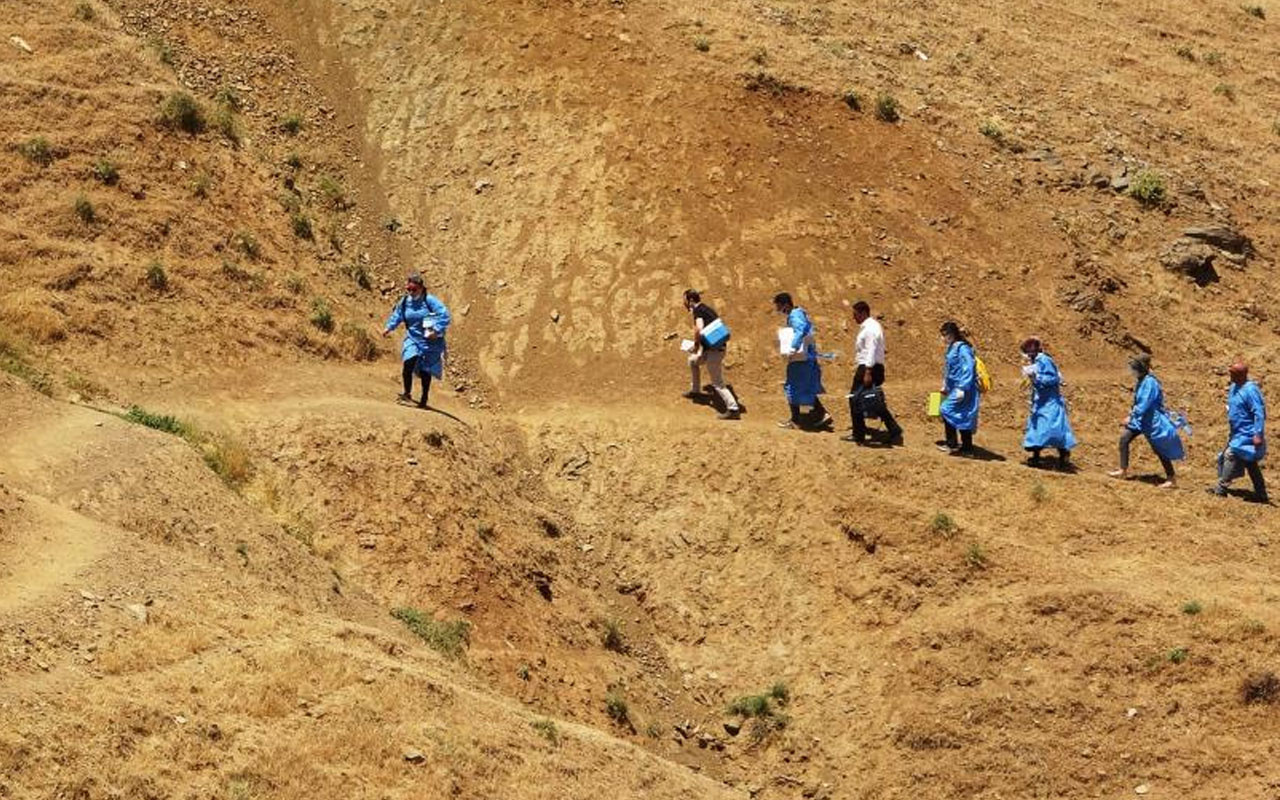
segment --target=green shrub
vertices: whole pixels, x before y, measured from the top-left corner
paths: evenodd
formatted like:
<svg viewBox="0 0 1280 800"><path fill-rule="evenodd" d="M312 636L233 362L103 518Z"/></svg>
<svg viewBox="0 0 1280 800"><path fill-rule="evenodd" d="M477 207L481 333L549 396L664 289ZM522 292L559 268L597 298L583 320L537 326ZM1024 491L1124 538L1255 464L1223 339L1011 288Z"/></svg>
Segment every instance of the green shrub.
<svg viewBox="0 0 1280 800"><path fill-rule="evenodd" d="M148 287L155 291L162 291L168 288L169 283L166 272L163 267L159 262L152 262L148 267L145 274L145 281Z"/></svg>
<svg viewBox="0 0 1280 800"><path fill-rule="evenodd" d="M238 120L234 111L226 107L220 107L213 113L214 128L228 141L235 146L239 146L242 141L243 134Z"/></svg>
<svg viewBox="0 0 1280 800"><path fill-rule="evenodd" d="M97 219L97 213L95 208L91 201L84 195L78 195L75 199L73 205L73 209L76 216L83 222L87 224L93 224Z"/></svg>
<svg viewBox="0 0 1280 800"><path fill-rule="evenodd" d="M312 240L314 237L311 220L299 210L291 214L291 225L294 235L301 239Z"/></svg>
<svg viewBox="0 0 1280 800"><path fill-rule="evenodd" d="M303 163L300 155L295 152L291 152L286 157L284 161L285 165L294 170L298 170L302 167Z"/></svg>
<svg viewBox="0 0 1280 800"><path fill-rule="evenodd" d="M1249 15L1259 19L1265 19L1266 17L1265 9L1260 5L1247 4L1242 6L1242 10Z"/></svg>
<svg viewBox="0 0 1280 800"><path fill-rule="evenodd" d="M1187 648L1183 647L1177 647L1170 650L1166 656L1171 663L1178 664L1184 663L1189 657L1189 652Z"/></svg>
<svg viewBox="0 0 1280 800"><path fill-rule="evenodd" d="M1151 170L1144 169L1133 179L1127 193L1141 204L1148 207L1159 207L1164 205L1168 198L1164 179L1161 175Z"/></svg>
<svg viewBox="0 0 1280 800"><path fill-rule="evenodd" d="M530 723L531 727L551 744L556 747L559 743L559 732L554 722L549 719L540 719Z"/></svg>
<svg viewBox="0 0 1280 800"><path fill-rule="evenodd" d="M148 41L148 45L153 49L160 62L168 66L173 66L175 61L175 53L171 44L162 38L158 37L151 37Z"/></svg>
<svg viewBox="0 0 1280 800"><path fill-rule="evenodd" d="M119 179L119 173L118 168L114 162L109 159L104 157L97 160L92 167L92 171L95 178L105 185L115 185Z"/></svg>
<svg viewBox="0 0 1280 800"><path fill-rule="evenodd" d="M878 120L888 123L895 123L901 119L899 102L892 96L888 94L882 94L877 97L875 111L875 115Z"/></svg>
<svg viewBox="0 0 1280 800"><path fill-rule="evenodd" d="M348 276L354 281L359 288L366 290L372 290L372 279L367 269L363 264L356 262L348 266L346 271Z"/></svg>
<svg viewBox="0 0 1280 800"><path fill-rule="evenodd" d="M191 182L191 190L194 196L200 198L207 198L212 186L212 178L208 173L202 172L194 176Z"/></svg>
<svg viewBox="0 0 1280 800"><path fill-rule="evenodd" d="M297 114L288 114L279 120L279 126L280 130L289 135L298 135L304 126L303 118Z"/></svg>
<svg viewBox="0 0 1280 800"><path fill-rule="evenodd" d="M237 113L243 109L243 101L237 90L233 87L229 86L223 86L215 93L214 98L216 103L226 109Z"/></svg>
<svg viewBox="0 0 1280 800"><path fill-rule="evenodd" d="M784 707L789 703L790 693L785 683L777 682L768 690L759 694L742 696L731 702L727 709L727 713L744 717L753 718L771 717L776 715L775 703L778 707Z"/></svg>
<svg viewBox="0 0 1280 800"><path fill-rule="evenodd" d="M181 130L191 134L197 134L204 130L206 123L203 109L193 96L187 92L178 90L169 94L161 103L159 117L161 124L168 128Z"/></svg>
<svg viewBox="0 0 1280 800"><path fill-rule="evenodd" d="M45 137L37 136L26 140L18 146L19 153L29 161L43 167L51 165L55 159L56 155L49 141Z"/></svg>
<svg viewBox="0 0 1280 800"><path fill-rule="evenodd" d="M982 546L977 543L972 543L966 551L965 560L967 565L974 569L986 569L989 564L989 559L986 552Z"/></svg>
<svg viewBox="0 0 1280 800"><path fill-rule="evenodd" d="M53 393L53 384L49 376L29 363L21 346L15 341L6 336L0 330L0 371L10 374L23 381L42 394L50 397Z"/></svg>
<svg viewBox="0 0 1280 800"><path fill-rule="evenodd" d="M1176 47L1174 51L1176 55L1185 60L1192 62L1196 62L1196 57L1194 52L1190 46L1186 44L1183 44Z"/></svg>
<svg viewBox="0 0 1280 800"><path fill-rule="evenodd" d="M235 233L232 238L232 244L249 258L256 261L261 256L261 248L255 236L249 231L243 230Z"/></svg>
<svg viewBox="0 0 1280 800"><path fill-rule="evenodd" d="M310 323L319 330L326 332L331 332L334 327L334 323L332 311L327 301L322 298L314 298L312 304L312 312L310 318Z"/></svg>
<svg viewBox="0 0 1280 800"><path fill-rule="evenodd" d="M171 415L163 415L148 411L134 404L121 417L127 421L166 433L172 434L184 438L192 438L195 429Z"/></svg>
<svg viewBox="0 0 1280 800"><path fill-rule="evenodd" d="M326 175L321 178L319 182L319 189L321 193L325 198L328 204L337 210L344 210L349 206L345 189L337 179Z"/></svg>
<svg viewBox="0 0 1280 800"><path fill-rule="evenodd" d="M1211 51L1204 55L1203 60L1205 64L1215 67L1220 65L1224 62L1225 58L1224 54L1220 51Z"/></svg>
<svg viewBox="0 0 1280 800"><path fill-rule="evenodd" d="M91 22L96 19L96 12L93 6L87 2L79 2L76 6L74 12L74 17L78 20L84 22Z"/></svg>
<svg viewBox="0 0 1280 800"><path fill-rule="evenodd" d="M930 522L930 527L933 533L949 537L957 531L958 527L952 518L944 512L938 511Z"/></svg>
<svg viewBox="0 0 1280 800"><path fill-rule="evenodd" d="M424 641L427 645L441 653L454 658L460 657L469 643L471 625L467 620L438 621L426 615L418 609L410 607L400 607L392 610L392 616L404 623L408 629Z"/></svg>
<svg viewBox="0 0 1280 800"><path fill-rule="evenodd" d="M1225 83L1219 83L1214 87L1213 92L1215 95L1223 97L1231 102L1235 102L1236 98L1236 92L1233 85Z"/></svg>
<svg viewBox="0 0 1280 800"><path fill-rule="evenodd" d="M1186 602L1180 607L1183 614L1192 616L1200 614L1203 609L1201 604L1196 600L1191 600Z"/></svg>
<svg viewBox="0 0 1280 800"><path fill-rule="evenodd" d="M710 41L705 37L697 37L694 41L694 48L700 52L708 52L710 49Z"/></svg>
<svg viewBox="0 0 1280 800"><path fill-rule="evenodd" d="M602 644L605 649L618 653L625 653L627 650L627 646L620 622L615 619L605 619L602 624Z"/></svg>
<svg viewBox="0 0 1280 800"><path fill-rule="evenodd" d="M625 699L618 690L611 690L606 694L605 703L605 709L607 714L615 723L622 724L630 724L630 719L629 708Z"/></svg>
<svg viewBox="0 0 1280 800"><path fill-rule="evenodd" d="M982 135L998 144L1004 143L1005 138L1005 132L998 122L994 120L989 119L980 123L978 130Z"/></svg>
<svg viewBox="0 0 1280 800"><path fill-rule="evenodd" d="M847 107L854 111L861 111L863 106L862 97L856 90L850 89L843 94L842 98Z"/></svg>

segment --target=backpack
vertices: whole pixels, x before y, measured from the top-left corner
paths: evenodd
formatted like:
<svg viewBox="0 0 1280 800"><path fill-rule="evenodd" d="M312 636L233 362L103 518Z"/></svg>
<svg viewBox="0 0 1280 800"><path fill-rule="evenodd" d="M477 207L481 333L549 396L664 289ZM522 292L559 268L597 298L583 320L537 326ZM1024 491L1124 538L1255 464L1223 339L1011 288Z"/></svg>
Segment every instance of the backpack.
<svg viewBox="0 0 1280 800"><path fill-rule="evenodd" d="M979 393L984 394L988 393L992 389L993 381L990 373L982 359L975 354L975 365L976 381Z"/></svg>

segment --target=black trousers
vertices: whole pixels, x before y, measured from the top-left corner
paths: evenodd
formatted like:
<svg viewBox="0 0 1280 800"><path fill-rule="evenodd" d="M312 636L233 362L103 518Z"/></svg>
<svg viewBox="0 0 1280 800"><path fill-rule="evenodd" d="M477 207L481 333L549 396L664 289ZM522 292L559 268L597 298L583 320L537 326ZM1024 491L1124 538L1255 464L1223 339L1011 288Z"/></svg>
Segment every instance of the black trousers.
<svg viewBox="0 0 1280 800"><path fill-rule="evenodd" d="M965 452L970 452L973 448L973 431L959 431L944 420L944 437L946 445L953 450L958 449Z"/></svg>
<svg viewBox="0 0 1280 800"><path fill-rule="evenodd" d="M852 435L858 443L864 442L867 432L865 417L855 398L849 397L849 404L852 423ZM901 435L902 429L895 420L888 408L886 402L884 410L880 417L890 438ZM856 367L849 394L855 394L863 387L868 367L860 364ZM872 386L882 386L885 379L885 369L883 364L876 364L870 368Z"/></svg>
<svg viewBox="0 0 1280 800"><path fill-rule="evenodd" d="M406 400L411 400L413 377L416 372L419 361L419 356L414 356L403 362L402 377L404 389L403 394ZM417 405L424 407L427 405L432 377L429 372L422 372L421 377L423 388L422 398Z"/></svg>
<svg viewBox="0 0 1280 800"><path fill-rule="evenodd" d="M1119 441L1119 465L1122 470L1127 470L1130 462L1130 444L1136 438L1142 435L1141 431L1126 429ZM1173 463L1163 455L1156 453L1168 479L1172 480L1175 475Z"/></svg>

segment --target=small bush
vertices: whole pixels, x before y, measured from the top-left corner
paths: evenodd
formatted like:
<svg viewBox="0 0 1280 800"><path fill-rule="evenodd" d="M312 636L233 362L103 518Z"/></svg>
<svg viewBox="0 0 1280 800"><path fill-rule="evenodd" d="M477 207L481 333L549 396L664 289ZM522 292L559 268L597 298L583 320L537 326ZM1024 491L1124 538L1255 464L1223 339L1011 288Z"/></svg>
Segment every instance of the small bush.
<svg viewBox="0 0 1280 800"><path fill-rule="evenodd" d="M187 92L179 90L171 93L161 103L159 115L161 124L168 128L181 130L190 134L197 134L203 131L206 125L205 115L200 105L192 95Z"/></svg>
<svg viewBox="0 0 1280 800"><path fill-rule="evenodd" d="M207 198L212 187L212 178L208 173L200 172L191 180L191 190L194 196L202 199Z"/></svg>
<svg viewBox="0 0 1280 800"><path fill-rule="evenodd" d="M1047 488L1041 481L1036 481L1032 486L1030 492L1031 499L1038 504L1042 504L1049 499L1049 493Z"/></svg>
<svg viewBox="0 0 1280 800"><path fill-rule="evenodd" d="M292 231L296 237L306 240L313 240L314 234L310 218L300 211L296 211L291 214L290 218Z"/></svg>
<svg viewBox="0 0 1280 800"><path fill-rule="evenodd" d="M37 136L26 140L18 146L19 153L29 161L42 167L46 167L52 164L56 156L53 148L46 138Z"/></svg>
<svg viewBox="0 0 1280 800"><path fill-rule="evenodd" d="M222 436L211 439L205 443L203 455L205 463L228 485L234 488L242 487L252 476L252 463L248 450L239 442L229 437Z"/></svg>
<svg viewBox="0 0 1280 800"><path fill-rule="evenodd" d="M548 741L552 746L558 746L559 742L559 732L554 722L549 719L540 719L530 723L531 727L540 735Z"/></svg>
<svg viewBox="0 0 1280 800"><path fill-rule="evenodd" d="M627 644L619 621L615 619L607 619L602 622L602 645L607 650L621 654L627 651Z"/></svg>
<svg viewBox="0 0 1280 800"><path fill-rule="evenodd" d="M349 207L346 191L340 182L336 179L330 176L323 176L320 180L319 185L319 189L321 193L325 198L328 204L337 210L343 210Z"/></svg>
<svg viewBox="0 0 1280 800"><path fill-rule="evenodd" d="M930 522L930 528L933 533L948 537L957 532L958 527L952 518L944 512L938 511Z"/></svg>
<svg viewBox="0 0 1280 800"><path fill-rule="evenodd" d="M1005 134L1003 129L997 121L988 119L980 123L978 130L984 136L999 144L1005 140Z"/></svg>
<svg viewBox="0 0 1280 800"><path fill-rule="evenodd" d="M411 607L401 607L392 610L392 616L404 623L407 628L432 648L450 657L456 658L461 656L469 642L471 625L467 620L438 621L427 616L419 610Z"/></svg>
<svg viewBox="0 0 1280 800"><path fill-rule="evenodd" d="M531 667L526 663L521 663L516 670L516 677L522 681L529 681L531 678Z"/></svg>
<svg viewBox="0 0 1280 800"><path fill-rule="evenodd" d="M97 219L97 213L95 208L91 201L84 195L78 195L75 199L73 205L73 210L76 216L83 222L87 224L93 224Z"/></svg>
<svg viewBox="0 0 1280 800"><path fill-rule="evenodd" d="M1280 680L1271 670L1247 677L1242 684L1241 691L1242 700L1245 704L1280 703Z"/></svg>
<svg viewBox="0 0 1280 800"><path fill-rule="evenodd" d="M232 236L232 244L249 258L256 261L261 256L261 248L255 236L250 231L239 231Z"/></svg>
<svg viewBox="0 0 1280 800"><path fill-rule="evenodd" d="M1185 44L1176 47L1174 51L1176 55L1185 60L1192 62L1196 61L1195 53L1189 45Z"/></svg>
<svg viewBox="0 0 1280 800"><path fill-rule="evenodd" d="M775 97L804 92L803 88L768 72L762 70L745 76L745 87L748 91L769 93Z"/></svg>
<svg viewBox="0 0 1280 800"><path fill-rule="evenodd" d="M300 155L295 152L291 152L285 157L284 161L285 165L294 170L301 169L303 163Z"/></svg>
<svg viewBox="0 0 1280 800"><path fill-rule="evenodd" d="M878 120L888 123L896 123L901 119L899 103L894 97L888 94L880 94L876 100L875 115Z"/></svg>
<svg viewBox="0 0 1280 800"><path fill-rule="evenodd" d="M1203 60L1205 64L1215 67L1219 66L1224 63L1225 57L1221 51L1211 51L1203 56Z"/></svg>
<svg viewBox="0 0 1280 800"><path fill-rule="evenodd" d="M118 168L114 162L107 158L100 158L94 164L92 168L92 172L95 178L105 185L115 185L119 179L119 173Z"/></svg>
<svg viewBox="0 0 1280 800"><path fill-rule="evenodd" d="M700 52L708 52L711 46L709 40L705 37L697 37L694 41L694 48Z"/></svg>
<svg viewBox="0 0 1280 800"><path fill-rule="evenodd" d="M1250 16L1260 19L1266 19L1266 14L1265 9L1260 5L1255 5L1247 4L1242 6L1243 11Z"/></svg>
<svg viewBox="0 0 1280 800"><path fill-rule="evenodd" d="M173 66L175 61L175 53L171 44L162 38L156 37L148 39L148 44L155 53L160 62L168 66Z"/></svg>
<svg viewBox="0 0 1280 800"><path fill-rule="evenodd" d="M778 707L785 707L790 699L790 692L784 683L778 682L765 692L758 694L739 697L728 706L727 713L750 718L758 718L774 716L776 712L774 706L775 702Z"/></svg>
<svg viewBox="0 0 1280 800"><path fill-rule="evenodd" d="M1250 635L1258 635L1264 633L1266 629L1265 624L1261 621L1256 619L1249 619L1244 622L1242 626L1245 634Z"/></svg>
<svg viewBox="0 0 1280 800"><path fill-rule="evenodd" d="M1141 204L1148 207L1159 207L1164 205L1168 198L1164 179L1161 175L1151 170L1141 170L1128 188L1128 194Z"/></svg>
<svg viewBox="0 0 1280 800"><path fill-rule="evenodd" d="M327 301L322 298L315 298L312 303L312 312L310 318L310 323L318 329L327 333L332 331L334 327L334 323L332 311Z"/></svg>
<svg viewBox="0 0 1280 800"><path fill-rule="evenodd" d="M861 95L855 90L850 89L843 94L842 98L847 107L853 111L860 112L863 107L863 103Z"/></svg>
<svg viewBox="0 0 1280 800"><path fill-rule="evenodd" d="M215 93L214 98L215 102L220 106L226 109L235 112L240 112L243 108L243 101L237 90L233 87L229 86L223 86Z"/></svg>
<svg viewBox="0 0 1280 800"><path fill-rule="evenodd" d="M26 358L22 347L16 342L0 332L0 371L8 373L25 382L38 392L47 396L51 396L53 392L53 384L48 375L30 365Z"/></svg>
<svg viewBox="0 0 1280 800"><path fill-rule="evenodd" d="M372 279L367 269L364 265L357 262L352 264L347 267L346 273L356 284L361 289L368 290L372 290Z"/></svg>
<svg viewBox="0 0 1280 800"><path fill-rule="evenodd" d="M629 724L630 720L629 707L624 697L616 690L611 690L606 694L605 703L605 710L608 715L615 723L622 724Z"/></svg>
<svg viewBox="0 0 1280 800"><path fill-rule="evenodd" d="M68 388L85 398L91 400L106 396L110 393L107 388L93 380L77 373L71 373L65 378Z"/></svg>
<svg viewBox="0 0 1280 800"><path fill-rule="evenodd" d="M213 115L214 127L228 142L237 147L242 143L243 134L238 120L234 112L226 107L219 107Z"/></svg>
<svg viewBox="0 0 1280 800"><path fill-rule="evenodd" d="M289 135L298 135L304 126L303 118L297 114L290 114L281 118L279 125L280 130Z"/></svg>
<svg viewBox="0 0 1280 800"><path fill-rule="evenodd" d="M146 270L144 280L148 287L155 291L163 291L167 289L169 285L167 274L162 264L158 262L152 262Z"/></svg>
<svg viewBox="0 0 1280 800"><path fill-rule="evenodd" d="M1192 616L1200 614L1203 609L1201 604L1195 600L1191 600L1186 602L1180 607L1183 614Z"/></svg>
<svg viewBox="0 0 1280 800"><path fill-rule="evenodd" d="M986 569L989 564L989 558L984 548L979 543L973 543L967 548L965 556L965 562L970 568L977 569Z"/></svg>
<svg viewBox="0 0 1280 800"><path fill-rule="evenodd" d="M261 280L258 276L250 272L233 260L224 258L221 263L221 272L225 277L234 282L241 283L260 284Z"/></svg>
<svg viewBox="0 0 1280 800"><path fill-rule="evenodd" d="M1235 102L1236 98L1236 93L1233 85L1224 83L1219 83L1214 87L1213 92L1215 95L1223 97L1231 102Z"/></svg>
<svg viewBox="0 0 1280 800"><path fill-rule="evenodd" d="M121 417L127 421L147 427L155 430L185 438L191 438L194 434L194 429L190 426L171 415L163 415L148 411L134 404Z"/></svg>
<svg viewBox="0 0 1280 800"><path fill-rule="evenodd" d="M1175 664L1183 664L1189 657L1189 652L1187 648L1183 647L1178 647L1170 650L1166 655L1167 660Z"/></svg>
<svg viewBox="0 0 1280 800"><path fill-rule="evenodd" d="M84 22L91 22L95 20L97 15L95 10L91 4L87 2L79 2L76 6L74 12L74 17L78 20Z"/></svg>
<svg viewBox="0 0 1280 800"><path fill-rule="evenodd" d="M284 282L285 288L290 292L294 294L301 294L305 292L306 288L306 283L300 275L294 274L287 276Z"/></svg>
<svg viewBox="0 0 1280 800"><path fill-rule="evenodd" d="M761 66L765 65L768 61L768 51L764 48L760 47L753 50L749 57L750 61L755 64Z"/></svg>
<svg viewBox="0 0 1280 800"><path fill-rule="evenodd" d="M356 361L372 361L377 359L379 353L376 341L363 327L353 322L349 322L344 325L342 333L343 347L347 356Z"/></svg>

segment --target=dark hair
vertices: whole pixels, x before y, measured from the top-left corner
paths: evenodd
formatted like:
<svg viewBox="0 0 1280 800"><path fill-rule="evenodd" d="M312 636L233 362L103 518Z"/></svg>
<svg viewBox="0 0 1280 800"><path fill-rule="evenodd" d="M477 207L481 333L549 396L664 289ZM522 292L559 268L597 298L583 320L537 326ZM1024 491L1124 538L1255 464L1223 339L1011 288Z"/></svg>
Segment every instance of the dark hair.
<svg viewBox="0 0 1280 800"><path fill-rule="evenodd" d="M949 320L940 325L940 333L951 338L955 341L968 344L968 341L957 322Z"/></svg>
<svg viewBox="0 0 1280 800"><path fill-rule="evenodd" d="M684 299L687 301L700 302L700 294L697 290L691 289L686 289L684 292Z"/></svg>
<svg viewBox="0 0 1280 800"><path fill-rule="evenodd" d="M785 292L780 292L774 296L773 301L775 305L782 305L789 306L794 305L790 294Z"/></svg>
<svg viewBox="0 0 1280 800"><path fill-rule="evenodd" d="M1130 367L1143 375L1149 374L1151 370L1151 356L1147 353L1140 353L1130 360Z"/></svg>
<svg viewBox="0 0 1280 800"><path fill-rule="evenodd" d="M853 311L861 314L870 315L871 308L867 302L860 300L853 304L852 309Z"/></svg>

